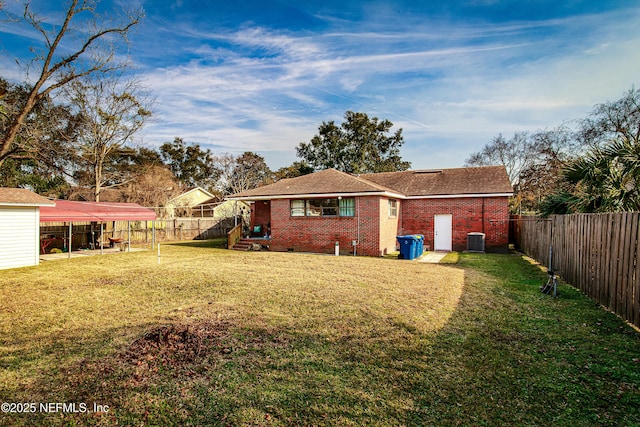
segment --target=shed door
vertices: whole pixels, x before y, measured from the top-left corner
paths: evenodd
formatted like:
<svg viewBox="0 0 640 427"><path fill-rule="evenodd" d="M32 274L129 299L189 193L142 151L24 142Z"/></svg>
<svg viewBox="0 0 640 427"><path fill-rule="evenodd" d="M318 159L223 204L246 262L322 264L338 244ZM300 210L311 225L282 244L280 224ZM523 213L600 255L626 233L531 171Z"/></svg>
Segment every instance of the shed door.
<svg viewBox="0 0 640 427"><path fill-rule="evenodd" d="M434 220L434 251L452 251L452 214L443 214L441 215L435 215Z"/></svg>

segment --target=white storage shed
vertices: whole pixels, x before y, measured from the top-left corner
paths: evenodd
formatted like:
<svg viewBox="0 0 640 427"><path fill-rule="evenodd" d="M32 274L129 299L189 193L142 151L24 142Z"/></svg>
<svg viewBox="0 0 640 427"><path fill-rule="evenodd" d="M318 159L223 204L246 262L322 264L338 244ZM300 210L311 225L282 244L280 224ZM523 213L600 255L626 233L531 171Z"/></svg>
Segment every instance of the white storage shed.
<svg viewBox="0 0 640 427"><path fill-rule="evenodd" d="M39 210L41 206L55 206L55 203L26 189L6 188L0 188L0 269L4 269L38 265L40 248L40 215Z"/></svg>

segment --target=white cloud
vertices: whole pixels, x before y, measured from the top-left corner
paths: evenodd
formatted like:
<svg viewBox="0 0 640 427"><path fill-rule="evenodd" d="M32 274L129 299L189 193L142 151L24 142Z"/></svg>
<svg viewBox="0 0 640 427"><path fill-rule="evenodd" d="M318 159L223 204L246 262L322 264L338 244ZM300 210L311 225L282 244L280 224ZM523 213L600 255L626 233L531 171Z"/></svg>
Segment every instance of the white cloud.
<svg viewBox="0 0 640 427"><path fill-rule="evenodd" d="M389 119L404 130L406 145L403 151L410 154L416 168L460 166L465 157L499 133L510 134L516 131L555 127L564 121L584 117L595 103L617 98L637 80L640 73L640 38L632 12L624 19L620 15L584 17L550 21L452 27L422 23L401 33L390 31L385 33L333 31L313 36L256 28L245 28L238 31L210 33L193 28L188 36L199 41L196 45L184 47L192 56L190 63L146 71L143 78L159 99L158 122L147 130L147 140L166 141L176 136L231 152L254 151L265 153L295 152L295 145L314 136L320 122L340 118L347 109L358 110ZM599 30L597 37L586 30L597 23ZM224 41L221 46L207 44L207 40ZM540 31L553 31L547 37L538 37Z"/></svg>

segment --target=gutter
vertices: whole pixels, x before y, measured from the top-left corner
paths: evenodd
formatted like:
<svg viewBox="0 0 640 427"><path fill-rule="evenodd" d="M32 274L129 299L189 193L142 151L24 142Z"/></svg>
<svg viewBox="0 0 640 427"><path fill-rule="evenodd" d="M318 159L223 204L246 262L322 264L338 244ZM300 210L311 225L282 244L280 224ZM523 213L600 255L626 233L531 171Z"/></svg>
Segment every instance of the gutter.
<svg viewBox="0 0 640 427"><path fill-rule="evenodd" d="M365 196L382 196L399 199L403 199L407 196L397 193L383 191L385 192L370 192L348 193L319 193L276 195L255 196L233 197L226 197L225 200L242 201L258 201L279 199L318 198L356 197Z"/></svg>
<svg viewBox="0 0 640 427"><path fill-rule="evenodd" d="M382 196L391 198L407 200L418 199L440 199L463 198L476 198L499 197L508 197L513 196L513 193L484 193L462 194L453 194L414 196L408 196L398 193L384 191L386 192L370 192L348 193L315 193L299 194L277 195L251 196L231 197L227 197L223 200L240 201L262 201L278 199L317 198L357 197L364 196Z"/></svg>

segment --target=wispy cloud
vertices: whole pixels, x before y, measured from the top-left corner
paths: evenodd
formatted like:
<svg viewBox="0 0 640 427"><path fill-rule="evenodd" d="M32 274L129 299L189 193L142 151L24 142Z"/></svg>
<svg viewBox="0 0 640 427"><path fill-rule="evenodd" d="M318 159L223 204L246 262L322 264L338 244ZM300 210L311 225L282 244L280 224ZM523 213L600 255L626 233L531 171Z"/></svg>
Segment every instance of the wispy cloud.
<svg viewBox="0 0 640 427"><path fill-rule="evenodd" d="M625 57L639 48L637 40L622 40L606 23L600 22L600 40L586 36L568 45L550 35L540 37L535 33L552 29L568 34L573 28L583 28L592 17L578 19L457 27L446 34L409 29L403 33L329 32L313 36L261 28L253 28L208 35L208 40L224 40L224 48L200 47L191 64L146 72L146 78L165 100L181 100L178 109L167 103L160 115L170 115L174 128L187 132L186 138L232 151L293 152L297 144L312 137L321 121L339 119L347 109L360 110L389 119L405 130L406 151L420 152L419 146L441 151L440 162L459 165L465 154L477 149L495 134L555 126L585 114L592 105L608 93L618 94L633 83L640 61ZM628 64L626 73L617 69L623 57ZM417 156L418 166L435 166ZM445 141L454 154L438 146ZM602 90L593 87L596 81L601 81Z"/></svg>
<svg viewBox="0 0 640 427"><path fill-rule="evenodd" d="M148 17L132 35L132 52L139 76L157 98L155 121L145 129L144 141L154 146L178 136L222 152L256 151L271 160L270 167L284 166L295 159L295 145L314 136L321 121L340 120L347 109L390 119L398 127L402 127L406 142L403 151L416 168L459 166L467 156L497 134L555 126L586 115L595 103L617 98L633 84L640 84L640 27L640 8L634 6L618 9L592 5L587 13L565 13L536 10L536 5L521 4L519 17L498 16L496 11L507 9L494 0L453 4L424 2L363 2L338 8L330 2L290 5L256 2L257 11L243 16L232 5L214 8L206 2L191 10L187 1L170 5L147 1ZM304 23L279 20L292 15ZM271 11L267 20L257 12ZM0 67L6 64L5 58L0 56ZM558 11L571 8L564 4Z"/></svg>

